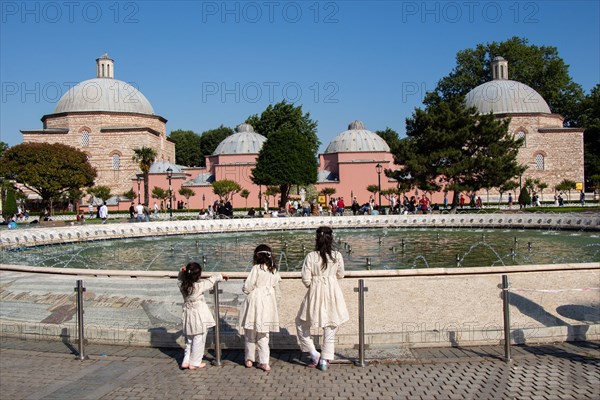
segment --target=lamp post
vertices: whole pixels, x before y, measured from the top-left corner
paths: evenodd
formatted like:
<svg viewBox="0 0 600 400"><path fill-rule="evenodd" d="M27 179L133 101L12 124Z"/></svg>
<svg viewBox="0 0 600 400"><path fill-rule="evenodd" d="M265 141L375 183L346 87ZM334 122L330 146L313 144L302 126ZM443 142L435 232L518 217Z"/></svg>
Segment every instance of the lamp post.
<svg viewBox="0 0 600 400"><path fill-rule="evenodd" d="M171 186L173 169L172 171L171 167L168 167L166 171L169 184L169 205L170 219L172 219L172 188Z"/></svg>
<svg viewBox="0 0 600 400"><path fill-rule="evenodd" d="M203 209L205 209L205 194L203 194L202 197L203 205Z"/></svg>
<svg viewBox="0 0 600 400"><path fill-rule="evenodd" d="M378 175L378 184L379 202L379 206L381 209L381 175L383 168L381 164L379 162L376 166L376 171Z"/></svg>
<svg viewBox="0 0 600 400"><path fill-rule="evenodd" d="M140 187L141 181L142 179L140 175L137 176L138 194L138 203L141 203L141 191Z"/></svg>

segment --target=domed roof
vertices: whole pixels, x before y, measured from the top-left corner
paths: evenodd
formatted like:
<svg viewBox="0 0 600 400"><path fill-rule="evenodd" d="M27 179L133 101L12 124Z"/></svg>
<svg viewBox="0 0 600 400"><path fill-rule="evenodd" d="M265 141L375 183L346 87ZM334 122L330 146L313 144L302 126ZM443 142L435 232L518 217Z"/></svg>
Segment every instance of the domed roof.
<svg viewBox="0 0 600 400"><path fill-rule="evenodd" d="M91 112L95 111L118 112L135 113L153 115L154 111L150 103L145 96L132 85L122 81L114 79L114 60L110 58L106 53L96 60L96 78L84 81L79 83L64 94L58 102L53 113L76 112Z"/></svg>
<svg viewBox="0 0 600 400"><path fill-rule="evenodd" d="M352 152L389 152L390 149L385 140L375 133L366 129L361 121L355 121L350 123L347 130L341 133L333 139L325 150L325 154L329 153Z"/></svg>
<svg viewBox="0 0 600 400"><path fill-rule="evenodd" d="M119 80L108 78L93 78L79 83L64 94L58 102L53 113L74 112L86 112L97 111L120 112L146 114L153 115L154 111L150 103L144 95L133 86L125 82Z"/></svg>
<svg viewBox="0 0 600 400"><path fill-rule="evenodd" d="M551 113L549 106L539 93L530 87L522 83L516 81L504 79L497 79L478 86L470 91L466 97L466 103L468 107L475 107L482 114L486 114L490 113L497 114L520 113Z"/></svg>
<svg viewBox="0 0 600 400"><path fill-rule="evenodd" d="M212 155L241 154L258 154L266 140L266 137L255 132L252 126L248 124L240 124L236 129L236 133L227 137L219 144Z"/></svg>
<svg viewBox="0 0 600 400"><path fill-rule="evenodd" d="M466 97L466 103L468 107L475 107L482 114L507 114L530 113L540 113L551 114L549 106L539 93L530 87L522 83L508 79L508 61L501 56L497 56L492 59L491 63L492 81L484 83L471 90Z"/></svg>
<svg viewBox="0 0 600 400"><path fill-rule="evenodd" d="M150 167L149 173L167 173L167 168L171 168L173 174L179 174L183 173L183 167L179 165L166 161L154 161Z"/></svg>

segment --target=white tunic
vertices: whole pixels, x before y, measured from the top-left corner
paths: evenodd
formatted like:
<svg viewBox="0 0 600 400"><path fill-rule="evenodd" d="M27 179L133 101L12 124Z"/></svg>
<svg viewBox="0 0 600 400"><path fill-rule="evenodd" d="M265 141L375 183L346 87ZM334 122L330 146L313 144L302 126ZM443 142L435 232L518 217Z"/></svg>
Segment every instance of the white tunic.
<svg viewBox="0 0 600 400"><path fill-rule="evenodd" d="M279 332L279 319L277 305L279 294L279 283L281 279L279 272L271 273L265 265L254 265L241 290L247 295L240 309L238 324L238 330L242 335L246 329L253 330L261 333L274 332Z"/></svg>
<svg viewBox="0 0 600 400"><path fill-rule="evenodd" d="M205 301L204 292L213 287L215 283L223 280L221 274L213 275L206 279L201 279L194 284L192 293L189 297L184 293L181 287L181 276L184 272L180 271L179 276L179 284L180 290L184 298L182 317L183 327L183 334L187 336L202 334L215 325L215 320L212 312L209 308Z"/></svg>
<svg viewBox="0 0 600 400"><path fill-rule="evenodd" d="M321 269L322 263L321 256L316 250L307 255L304 261L302 272L302 280L308 290L298 312L298 318L309 323L314 327L336 327L349 320L349 316L343 294L338 282L344 275L344 262L341 253L336 251L332 252L333 259L328 259L328 264L326 269Z"/></svg>

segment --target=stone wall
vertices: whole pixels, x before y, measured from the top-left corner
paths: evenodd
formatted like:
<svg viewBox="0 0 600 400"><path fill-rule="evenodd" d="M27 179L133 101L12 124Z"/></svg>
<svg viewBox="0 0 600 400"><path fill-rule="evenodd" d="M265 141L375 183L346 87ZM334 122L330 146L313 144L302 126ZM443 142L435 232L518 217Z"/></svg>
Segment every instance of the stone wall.
<svg viewBox="0 0 600 400"><path fill-rule="evenodd" d="M511 121L508 132L514 134L520 131L525 132L525 144L519 151L517 159L519 163L528 167L523 176L523 182L528 178L537 179L548 184L547 192L552 192L555 186L566 179L578 182L584 182L583 157L584 152L583 145L583 130L574 130L562 127L562 118L557 115L547 115L538 114L522 116L511 115ZM543 154L545 163L543 171L536 169L536 154ZM543 131L545 128L554 128L550 131Z"/></svg>
<svg viewBox="0 0 600 400"><path fill-rule="evenodd" d="M503 306L500 285L503 275L507 275L510 283L510 330L512 343L532 343L600 339L600 304L598 278L600 271L598 263L563 265L386 271L370 271L350 273L340 282L351 319L341 327L336 337L336 348L357 348L359 328L358 295L355 291L361 278L368 290L365 294L365 343L370 348L390 347L459 346L503 343ZM77 280L82 280L84 285L85 337L89 343L100 344L177 347L184 345L181 330L181 296L177 287L176 272L137 273L135 277L120 276L109 271L86 271L78 275L73 271L64 271L61 275L32 272L39 269L15 271L4 265L0 271L2 306L0 310L0 337L18 337L24 339L74 340L77 335L75 296L73 292ZM295 317L306 291L297 273L284 273L279 306L280 332L272 335L271 348L297 348L296 340ZM239 307L244 297L241 288L246 273L237 273L227 282L220 283L220 304L221 337L224 348L243 348L243 340L236 330ZM206 292L207 303L213 308L213 296ZM209 348L214 339L209 337Z"/></svg>
<svg viewBox="0 0 600 400"><path fill-rule="evenodd" d="M69 133L65 134L43 133L24 133L23 142L37 142L60 143L75 147L88 154L90 162L97 170L98 174L95 185L105 185L111 187L113 194L122 194L132 188L132 181L140 171L138 164L132 161L133 149L143 147L151 147L157 151L157 160L175 162L175 144L167 140L165 120L158 116L135 114L98 112L96 113L72 113L52 115L44 117L44 127L49 129L54 128L69 128ZM140 130L116 130L108 132L102 130L102 128L112 128L132 127L140 127ZM118 154L120 158L120 169L113 169L113 154ZM82 133L85 129L89 132L89 143L86 147L82 142Z"/></svg>

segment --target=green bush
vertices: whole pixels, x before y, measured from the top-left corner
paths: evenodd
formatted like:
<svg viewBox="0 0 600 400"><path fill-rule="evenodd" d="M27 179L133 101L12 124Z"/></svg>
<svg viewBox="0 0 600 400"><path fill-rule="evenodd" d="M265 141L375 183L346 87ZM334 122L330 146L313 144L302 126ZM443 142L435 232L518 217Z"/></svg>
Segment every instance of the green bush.
<svg viewBox="0 0 600 400"><path fill-rule="evenodd" d="M3 212L2 210L3 215L7 216L11 216L17 213L17 205L14 190L8 190L3 207Z"/></svg>

